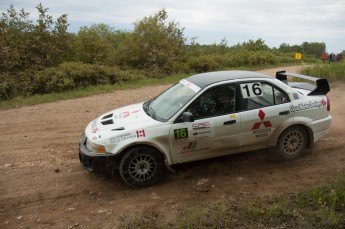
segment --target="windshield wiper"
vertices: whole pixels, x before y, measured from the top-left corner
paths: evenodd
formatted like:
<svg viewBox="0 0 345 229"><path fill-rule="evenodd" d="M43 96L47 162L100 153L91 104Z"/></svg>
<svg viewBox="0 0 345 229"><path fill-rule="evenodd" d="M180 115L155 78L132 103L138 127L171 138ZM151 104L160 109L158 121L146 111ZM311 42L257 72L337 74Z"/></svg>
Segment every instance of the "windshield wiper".
<svg viewBox="0 0 345 229"><path fill-rule="evenodd" d="M143 109L148 116L151 116L149 112L149 105L150 101L148 101L143 104Z"/></svg>
<svg viewBox="0 0 345 229"><path fill-rule="evenodd" d="M146 102L143 105L143 109L147 115L153 118L154 119L156 119L156 113L155 111L150 105L153 100L150 100Z"/></svg>
<svg viewBox="0 0 345 229"><path fill-rule="evenodd" d="M155 112L151 106L149 106L149 111L151 112L151 116L153 119L157 119L154 117L156 117L156 113Z"/></svg>

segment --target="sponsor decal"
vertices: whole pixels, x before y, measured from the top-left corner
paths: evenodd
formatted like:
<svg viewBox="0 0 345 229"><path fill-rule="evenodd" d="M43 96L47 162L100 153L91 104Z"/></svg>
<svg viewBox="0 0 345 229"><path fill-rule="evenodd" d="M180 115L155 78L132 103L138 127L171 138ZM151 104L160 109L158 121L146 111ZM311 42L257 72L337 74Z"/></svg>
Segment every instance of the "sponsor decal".
<svg viewBox="0 0 345 229"><path fill-rule="evenodd" d="M321 104L324 106L328 105L327 104L327 102L323 99L322 98Z"/></svg>
<svg viewBox="0 0 345 229"><path fill-rule="evenodd" d="M234 114L230 114L230 118L233 119L237 118L236 117L236 115Z"/></svg>
<svg viewBox="0 0 345 229"><path fill-rule="evenodd" d="M320 101L313 101L315 102L310 101L309 103L301 103L296 106L292 105L290 107L290 112L296 112L300 111L307 110L315 108L325 107L327 104L327 102L323 99Z"/></svg>
<svg viewBox="0 0 345 229"><path fill-rule="evenodd" d="M127 133L119 135L118 135L109 139L110 144L114 144L124 141L138 137L137 136L137 135L133 133Z"/></svg>
<svg viewBox="0 0 345 229"><path fill-rule="evenodd" d="M258 117L259 117L261 121L259 122L254 123L254 124L252 128L253 134L254 134L256 138L267 137L269 132L271 131L271 129L272 125L270 121L264 121L265 115L264 111L260 109L259 108ZM264 128L260 129L259 129L263 123L263 125Z"/></svg>
<svg viewBox="0 0 345 229"><path fill-rule="evenodd" d="M195 148L197 144L197 142L195 141L191 142L189 142L187 146L183 147L183 150L188 150L195 149Z"/></svg>
<svg viewBox="0 0 345 229"><path fill-rule="evenodd" d="M136 133L137 138L145 137L145 131L143 130L137 130Z"/></svg>
<svg viewBox="0 0 345 229"><path fill-rule="evenodd" d="M212 132L210 131L212 130L205 130L203 131L197 131L193 133L193 136L197 136L195 137L199 139L202 138L206 138L210 137Z"/></svg>
<svg viewBox="0 0 345 229"><path fill-rule="evenodd" d="M198 142L196 141L191 141L193 142L188 142L188 144L182 148L182 149L180 153L181 154L183 154L192 152L196 152L208 149L208 147L201 148L197 149L197 146Z"/></svg>
<svg viewBox="0 0 345 229"><path fill-rule="evenodd" d="M179 82L181 83L192 90L197 93L199 91L200 91L201 88L194 84L184 79Z"/></svg>
<svg viewBox="0 0 345 229"><path fill-rule="evenodd" d="M206 138L207 138L213 135L213 133L210 122L206 121L207 122L203 122L193 123L192 126L193 131L194 129L193 136L196 136L197 139Z"/></svg>
<svg viewBox="0 0 345 229"><path fill-rule="evenodd" d="M267 137L269 133L271 130L271 128L266 128L264 129L254 130L253 133L257 139L258 138Z"/></svg>
<svg viewBox="0 0 345 229"><path fill-rule="evenodd" d="M210 123L208 122L203 122L199 123L193 123L192 125L192 129L194 130L198 130L203 129L210 128Z"/></svg>
<svg viewBox="0 0 345 229"><path fill-rule="evenodd" d="M99 129L98 130L97 125L96 121L97 120L93 121L92 126L92 130L91 131L92 133L96 133Z"/></svg>
<svg viewBox="0 0 345 229"><path fill-rule="evenodd" d="M130 116L130 112L127 111L122 113L123 114L123 118L125 118L129 116Z"/></svg>
<svg viewBox="0 0 345 229"><path fill-rule="evenodd" d="M188 138L188 129L186 128L182 128L180 129L175 129L174 131L174 135L175 139L183 139Z"/></svg>
<svg viewBox="0 0 345 229"><path fill-rule="evenodd" d="M130 111L121 112L123 113L114 114L113 118L116 119L120 119L129 117L132 113L133 114L140 112L142 110L136 110L129 112Z"/></svg>
<svg viewBox="0 0 345 229"><path fill-rule="evenodd" d="M260 109L259 108L258 117L260 118L261 122L254 123L253 128L252 126L252 130L255 130L260 128L261 124L262 124L267 128L268 128L272 126L270 121L264 121L265 115L264 111Z"/></svg>

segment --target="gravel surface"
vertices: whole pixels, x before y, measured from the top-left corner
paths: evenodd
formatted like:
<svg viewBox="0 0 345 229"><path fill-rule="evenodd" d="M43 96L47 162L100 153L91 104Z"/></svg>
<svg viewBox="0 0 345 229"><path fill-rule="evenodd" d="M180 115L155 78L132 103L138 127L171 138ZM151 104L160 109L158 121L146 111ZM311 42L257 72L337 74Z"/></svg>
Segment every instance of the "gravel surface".
<svg viewBox="0 0 345 229"><path fill-rule="evenodd" d="M78 157L78 144L80 136L89 121L101 114L118 107L147 100L157 95L170 85L163 85L141 88L133 90L123 90L112 93L15 109L0 111L0 228L115 228L123 218L145 211L157 212L168 220L173 222L179 208L201 203L201 204L221 202L228 199L235 199L243 195L273 197L281 194L297 192L334 178L345 171L345 158L344 149L345 127L343 119L345 115L344 103L345 84L332 85L330 96L333 120L330 133L315 144L313 150L309 150L301 157L292 161L282 162L272 161L264 150L251 152L173 166L177 174L166 171L160 181L152 187L141 189L130 188L122 182L119 174L104 176L89 173L81 168ZM273 76L277 70L287 70L295 73L301 67L289 67L282 69L271 69L259 71Z"/></svg>

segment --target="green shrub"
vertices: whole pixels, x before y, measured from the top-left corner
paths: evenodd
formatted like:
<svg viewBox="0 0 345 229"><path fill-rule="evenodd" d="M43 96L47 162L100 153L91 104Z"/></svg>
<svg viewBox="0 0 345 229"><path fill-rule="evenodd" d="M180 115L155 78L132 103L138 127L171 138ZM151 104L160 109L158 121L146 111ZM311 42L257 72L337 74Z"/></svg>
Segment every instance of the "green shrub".
<svg viewBox="0 0 345 229"><path fill-rule="evenodd" d="M219 69L219 65L214 58L211 57L213 56L201 56L199 57L195 57L190 59L188 62L189 69L194 72L200 73L203 72L215 71L215 70Z"/></svg>
<svg viewBox="0 0 345 229"><path fill-rule="evenodd" d="M35 83L34 78L35 76L33 72L29 71L24 71L22 72L18 72L14 74L8 72L0 73L0 100L7 100L15 97L19 95L27 96L32 95L32 93Z"/></svg>
<svg viewBox="0 0 345 229"><path fill-rule="evenodd" d="M236 51L231 51L224 54L211 54L195 57L190 58L188 61L189 70L193 72L205 72L233 68L260 66L260 67L270 65L276 65L280 63L279 58L270 52L266 51L238 51L234 50Z"/></svg>
<svg viewBox="0 0 345 229"><path fill-rule="evenodd" d="M12 95L16 92L14 92L15 88L14 89L13 81L8 80L10 79L10 78L9 74L0 74L0 98L5 99L9 99L15 97Z"/></svg>
<svg viewBox="0 0 345 229"><path fill-rule="evenodd" d="M113 84L125 81L137 79L144 77L139 72L131 70L122 70L117 67L110 67L104 66L70 62L66 62L56 67L46 69L37 73L36 76L37 85L36 83L35 93L40 94L44 93L59 92L76 88L80 88L97 85Z"/></svg>

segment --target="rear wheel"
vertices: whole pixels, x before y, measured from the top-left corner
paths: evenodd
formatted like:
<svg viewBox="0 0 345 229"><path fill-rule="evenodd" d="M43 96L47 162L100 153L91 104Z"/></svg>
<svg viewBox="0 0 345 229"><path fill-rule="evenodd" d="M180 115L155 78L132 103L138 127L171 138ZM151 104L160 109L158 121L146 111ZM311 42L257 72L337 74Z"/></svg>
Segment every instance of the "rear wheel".
<svg viewBox="0 0 345 229"><path fill-rule="evenodd" d="M155 149L151 147L145 146L138 146L127 150L120 161L119 170L121 176L124 181L131 186L144 187L152 185L159 180L164 170L163 160L159 152Z"/></svg>
<svg viewBox="0 0 345 229"><path fill-rule="evenodd" d="M307 146L308 138L308 134L304 127L298 126L293 126L288 128L280 135L277 146L279 155L280 158L286 160L292 159L297 157L301 155L306 147Z"/></svg>

